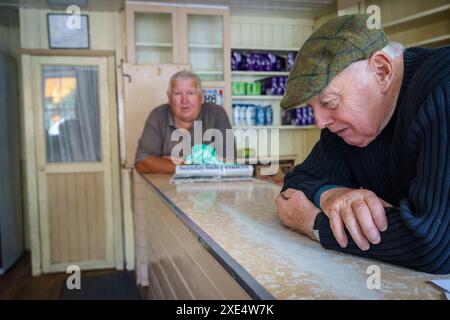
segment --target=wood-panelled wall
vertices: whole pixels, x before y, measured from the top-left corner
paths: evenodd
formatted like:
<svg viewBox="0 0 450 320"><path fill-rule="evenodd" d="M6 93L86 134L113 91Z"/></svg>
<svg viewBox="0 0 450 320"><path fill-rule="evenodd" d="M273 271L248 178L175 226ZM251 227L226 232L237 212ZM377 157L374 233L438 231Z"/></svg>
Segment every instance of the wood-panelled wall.
<svg viewBox="0 0 450 320"><path fill-rule="evenodd" d="M106 244L105 225L106 223L104 215L105 209L105 201L103 175L102 173L78 173L66 174L49 174L47 179L49 203L50 232L51 254L51 264L92 260L102 260L106 259Z"/></svg>
<svg viewBox="0 0 450 320"><path fill-rule="evenodd" d="M231 16L231 29L230 34L231 44L231 48L240 47L248 48L259 47L276 49L291 48L299 48L309 36L312 32L314 23L313 19L299 19L279 18L267 17Z"/></svg>
<svg viewBox="0 0 450 320"><path fill-rule="evenodd" d="M21 43L23 48L44 49L49 49L47 26L47 13L65 13L65 11L38 9L20 9ZM110 12L82 11L82 14L87 14L89 17L89 25L90 49L97 50L116 50L116 43L121 35L116 33L117 16L121 14L117 12Z"/></svg>

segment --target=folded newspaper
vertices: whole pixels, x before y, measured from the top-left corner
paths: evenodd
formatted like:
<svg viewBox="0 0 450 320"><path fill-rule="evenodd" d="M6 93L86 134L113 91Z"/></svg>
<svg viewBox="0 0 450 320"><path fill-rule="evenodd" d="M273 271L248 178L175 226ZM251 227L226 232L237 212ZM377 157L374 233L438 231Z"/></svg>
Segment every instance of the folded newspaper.
<svg viewBox="0 0 450 320"><path fill-rule="evenodd" d="M248 180L252 179L253 173L253 165L229 164L202 164L200 165L177 165L175 172L171 179L171 182L177 184L177 183L208 182L240 181Z"/></svg>

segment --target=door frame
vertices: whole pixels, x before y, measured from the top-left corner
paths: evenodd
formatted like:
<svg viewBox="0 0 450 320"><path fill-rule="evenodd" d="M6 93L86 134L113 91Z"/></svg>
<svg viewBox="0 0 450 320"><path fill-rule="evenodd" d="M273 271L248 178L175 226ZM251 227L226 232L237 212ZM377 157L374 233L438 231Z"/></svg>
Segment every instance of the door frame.
<svg viewBox="0 0 450 320"><path fill-rule="evenodd" d="M124 239L122 227L119 155L118 130L118 119L116 95L116 80L114 56L106 52L102 56L97 53L91 57L60 54L56 53L51 55L46 51L41 54L37 53L32 55L24 53L22 57L22 113L23 117L22 126L22 132L24 132L24 147L26 182L25 198L26 210L29 216L29 226L31 249L32 275L38 275L44 272L66 271L63 265L50 265L49 240L44 237L49 234L45 226L45 219L48 219L48 213L42 213L40 209L40 201L47 197L40 190L39 181L46 181L38 178L39 172L39 164L38 144L43 142L39 140L38 129L41 122L40 116L43 112L39 109L42 102L35 103L41 95L41 79L36 78L40 73L38 60L48 61L48 64L56 65L60 62L64 61L63 65L81 65L80 61L99 59L99 90L107 90L104 100L106 113L100 117L108 122L109 128L108 137L101 137L102 143L105 138L109 139L109 155L104 154L102 145L102 158L104 162L109 157L109 171L111 175L107 178L111 184L111 199L105 198L105 205L110 205L112 215L111 224L108 228L111 235L111 241L106 243L113 247L107 249L110 266L119 269L123 269L124 263L123 243ZM85 264L79 263L80 267L90 268L94 267L89 263ZM99 91L99 97L103 96Z"/></svg>

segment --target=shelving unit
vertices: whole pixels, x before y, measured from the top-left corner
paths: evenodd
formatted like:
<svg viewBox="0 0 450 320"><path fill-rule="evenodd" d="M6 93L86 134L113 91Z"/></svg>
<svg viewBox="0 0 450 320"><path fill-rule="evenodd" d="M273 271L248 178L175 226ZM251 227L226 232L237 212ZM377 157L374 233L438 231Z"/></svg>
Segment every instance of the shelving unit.
<svg viewBox="0 0 450 320"><path fill-rule="evenodd" d="M251 101L257 104L271 104L273 111L273 127L281 127L281 116L280 102L284 95L235 95L231 97L234 104L240 101ZM289 71L243 71L233 70L231 72L232 82L253 82L269 77L286 77L289 75ZM271 48L263 46L259 47L254 46L246 48L239 46L234 46L231 50L243 52L249 51L263 53L270 52L281 56L287 59L287 53L299 51L298 49L293 47ZM261 126L261 128L268 127L266 126ZM258 125L254 128L260 128Z"/></svg>
<svg viewBox="0 0 450 320"><path fill-rule="evenodd" d="M398 19L392 21L382 25L383 29L387 30L392 27L399 27L401 26L407 28L411 28L411 25L407 24L413 24L415 25L419 23L423 23L425 19L429 18L434 19L438 18L437 16L443 15L448 18L450 14L450 4L446 4L438 7L427 10Z"/></svg>
<svg viewBox="0 0 450 320"><path fill-rule="evenodd" d="M382 14L382 26L390 41L394 41L402 43L406 47L413 47L417 46L428 47L437 47L450 44L450 4L448 0L430 0L426 1L420 0L373 0L369 1L364 1L360 6L360 10L364 10L369 5L375 5L379 6Z"/></svg>

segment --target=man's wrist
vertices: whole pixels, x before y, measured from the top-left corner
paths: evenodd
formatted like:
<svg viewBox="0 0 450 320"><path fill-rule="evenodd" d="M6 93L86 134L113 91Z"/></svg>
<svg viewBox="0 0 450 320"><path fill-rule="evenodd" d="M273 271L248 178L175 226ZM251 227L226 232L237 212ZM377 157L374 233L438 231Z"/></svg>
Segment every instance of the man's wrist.
<svg viewBox="0 0 450 320"><path fill-rule="evenodd" d="M322 194L329 190L336 188L338 188L341 186L329 184L331 185L324 185L322 186L314 193L313 200L314 205L318 208L321 208L320 203L321 198Z"/></svg>
<svg viewBox="0 0 450 320"><path fill-rule="evenodd" d="M320 225L322 212L320 212L320 213L316 215L314 222L312 234L313 234L313 239L319 242L320 242Z"/></svg>

